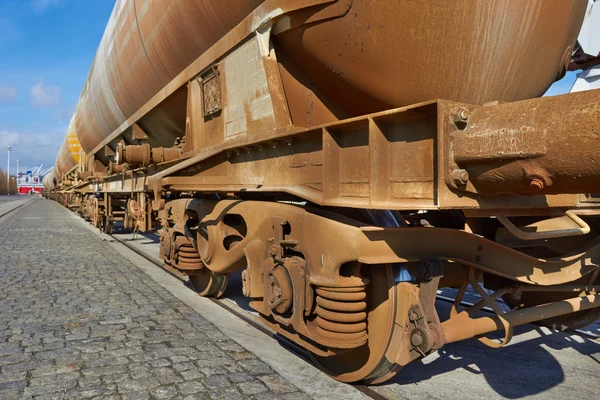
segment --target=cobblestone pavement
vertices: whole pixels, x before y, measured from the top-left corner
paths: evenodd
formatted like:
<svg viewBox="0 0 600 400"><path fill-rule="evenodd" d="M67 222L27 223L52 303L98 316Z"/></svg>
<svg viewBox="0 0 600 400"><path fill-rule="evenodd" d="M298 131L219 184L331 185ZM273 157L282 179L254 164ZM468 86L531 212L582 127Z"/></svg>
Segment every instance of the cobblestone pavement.
<svg viewBox="0 0 600 400"><path fill-rule="evenodd" d="M304 399L309 397L277 374L265 363L230 339L207 321L149 278L89 230L83 229L76 217L56 203L48 200L36 199L0 220L0 399L75 399L86 398L109 399L233 399L242 398L265 399Z"/></svg>

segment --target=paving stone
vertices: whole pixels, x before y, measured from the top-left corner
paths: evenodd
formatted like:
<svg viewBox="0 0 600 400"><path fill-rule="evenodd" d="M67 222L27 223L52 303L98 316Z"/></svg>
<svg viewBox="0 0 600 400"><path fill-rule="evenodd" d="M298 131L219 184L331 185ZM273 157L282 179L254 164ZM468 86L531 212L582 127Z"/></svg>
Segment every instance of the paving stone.
<svg viewBox="0 0 600 400"><path fill-rule="evenodd" d="M186 381L199 379L205 376L200 371L193 369L189 369L191 370L186 370L178 372L180 373L180 374Z"/></svg>
<svg viewBox="0 0 600 400"><path fill-rule="evenodd" d="M281 397L282 400L310 400L311 398L310 396L305 393L296 391L295 392L291 392L286 394Z"/></svg>
<svg viewBox="0 0 600 400"><path fill-rule="evenodd" d="M208 393L200 392L201 393L197 393L190 395L184 397L183 400L206 400L210 399L209 395Z"/></svg>
<svg viewBox="0 0 600 400"><path fill-rule="evenodd" d="M274 371L265 363L255 358L254 359L239 361L238 364L247 371L253 374L270 374Z"/></svg>
<svg viewBox="0 0 600 400"><path fill-rule="evenodd" d="M25 380L28 374L24 371L9 371L4 373L0 374L0 383L12 382L16 381Z"/></svg>
<svg viewBox="0 0 600 400"><path fill-rule="evenodd" d="M233 400L246 399L249 397L232 388L222 388L218 390L211 390L209 393L211 399L216 400Z"/></svg>
<svg viewBox="0 0 600 400"><path fill-rule="evenodd" d="M166 368L156 368L153 372L156 377L161 384L170 384L179 382L183 382L183 379L176 373L172 369Z"/></svg>
<svg viewBox="0 0 600 400"><path fill-rule="evenodd" d="M295 393L302 400L305 395L257 358L172 295L124 258L107 243L85 227L79 218L55 202L37 198L0 221L0 399L71 399L126 400L174 398L181 399L237 399L253 397L287 398Z"/></svg>
<svg viewBox="0 0 600 400"><path fill-rule="evenodd" d="M150 369L145 367L143 367L139 368L131 369L129 375L133 378L131 379L149 378L153 376L151 371Z"/></svg>
<svg viewBox="0 0 600 400"><path fill-rule="evenodd" d="M101 386L97 386L95 387L91 387L83 388L75 390L72 390L68 392L69 397L76 399L81 399L94 398L100 396L104 394L109 390L105 387Z"/></svg>
<svg viewBox="0 0 600 400"><path fill-rule="evenodd" d="M93 386L97 386L101 384L101 380L100 377L96 376L87 376L83 377L78 380L78 385L80 388L84 388Z"/></svg>
<svg viewBox="0 0 600 400"><path fill-rule="evenodd" d="M124 374L127 370L126 365L118 365L112 366L108 366L94 367L90 368L86 368L81 371L85 376L98 376L114 374Z"/></svg>
<svg viewBox="0 0 600 400"><path fill-rule="evenodd" d="M250 381L256 378L253 376L245 372L237 372L235 373L229 374L228 377L232 382L237 383Z"/></svg>
<svg viewBox="0 0 600 400"><path fill-rule="evenodd" d="M189 362L190 363L183 363L173 364L173 369L177 371L184 371L188 370L196 368L195 367L193 363Z"/></svg>
<svg viewBox="0 0 600 400"><path fill-rule="evenodd" d="M279 375L265 375L258 378L273 391L277 393L282 393L293 392L297 390L294 386L289 383Z"/></svg>
<svg viewBox="0 0 600 400"><path fill-rule="evenodd" d="M151 396L149 392L141 390L137 390L137 391L130 392L126 392L121 395L121 399L124 400L147 400L151 398Z"/></svg>
<svg viewBox="0 0 600 400"><path fill-rule="evenodd" d="M206 385L210 388L221 388L230 386L231 384L230 382L225 375L211 375L206 378Z"/></svg>
<svg viewBox="0 0 600 400"><path fill-rule="evenodd" d="M41 386L46 385L57 384L67 382L76 381L80 376L79 372L67 372L69 373L64 373L52 375L47 375L36 378L30 379L30 386Z"/></svg>
<svg viewBox="0 0 600 400"><path fill-rule="evenodd" d="M166 359L160 359L149 363L154 367L166 367L171 365L171 362Z"/></svg>
<svg viewBox="0 0 600 400"><path fill-rule="evenodd" d="M259 382L245 382L237 385L241 392L248 395L251 395L263 392L268 391L268 388L266 386Z"/></svg>
<svg viewBox="0 0 600 400"><path fill-rule="evenodd" d="M151 393L155 398L160 399L169 399L174 397L177 395L177 391L174 387L170 386L161 386L152 390Z"/></svg>
<svg viewBox="0 0 600 400"><path fill-rule="evenodd" d="M180 392L181 393L185 395L204 391L207 389L198 381L189 381L191 382L187 382L179 384L177 386Z"/></svg>
<svg viewBox="0 0 600 400"><path fill-rule="evenodd" d="M114 394L105 394L92 398L95 400L120 400L124 399L124 397L120 397L122 396L116 393L112 393Z"/></svg>
<svg viewBox="0 0 600 400"><path fill-rule="evenodd" d="M106 384L113 384L130 380L130 378L128 374L117 373L117 374L106 375L102 377L102 381Z"/></svg>
<svg viewBox="0 0 600 400"><path fill-rule="evenodd" d="M34 396L38 395L54 393L59 392L64 392L77 386L77 380L73 379L61 381L54 382L50 382L37 385L31 384L31 383L25 388L24 393L25 396L30 395Z"/></svg>
<svg viewBox="0 0 600 400"><path fill-rule="evenodd" d="M117 385L119 392L134 391L138 391L155 388L161 384L155 379L151 378L143 378L141 379L130 380L122 382Z"/></svg>
<svg viewBox="0 0 600 400"><path fill-rule="evenodd" d="M27 381L23 380L18 380L20 381L11 381L0 383L0 392L15 391L19 389L25 388L27 385Z"/></svg>

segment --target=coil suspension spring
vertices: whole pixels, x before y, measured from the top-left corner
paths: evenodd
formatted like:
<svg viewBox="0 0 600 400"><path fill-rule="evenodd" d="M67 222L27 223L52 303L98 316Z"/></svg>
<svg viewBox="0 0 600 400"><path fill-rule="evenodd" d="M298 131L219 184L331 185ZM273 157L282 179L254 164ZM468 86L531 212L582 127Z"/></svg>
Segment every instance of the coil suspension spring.
<svg viewBox="0 0 600 400"><path fill-rule="evenodd" d="M197 269L202 267L202 261L198 253L191 242L186 238L182 236L178 236L176 240L177 252L176 258L177 262L177 267L187 270L190 269Z"/></svg>
<svg viewBox="0 0 600 400"><path fill-rule="evenodd" d="M316 287L316 301L317 305L316 309L317 319L316 317L317 331L318 335L326 339L348 341L361 341L367 339L367 310L365 284L360 285L356 285L356 280L353 280L354 286L330 287L322 286Z"/></svg>

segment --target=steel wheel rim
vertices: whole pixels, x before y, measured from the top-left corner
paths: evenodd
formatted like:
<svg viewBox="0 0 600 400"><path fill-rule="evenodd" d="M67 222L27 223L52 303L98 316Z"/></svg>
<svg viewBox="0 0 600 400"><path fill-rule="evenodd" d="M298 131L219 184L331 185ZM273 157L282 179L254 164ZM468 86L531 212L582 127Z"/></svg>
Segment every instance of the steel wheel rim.
<svg viewBox="0 0 600 400"><path fill-rule="evenodd" d="M216 297L218 298L222 296L226 290L229 279L229 274L216 274L207 268L201 268L188 277L191 286L200 296L209 297Z"/></svg>

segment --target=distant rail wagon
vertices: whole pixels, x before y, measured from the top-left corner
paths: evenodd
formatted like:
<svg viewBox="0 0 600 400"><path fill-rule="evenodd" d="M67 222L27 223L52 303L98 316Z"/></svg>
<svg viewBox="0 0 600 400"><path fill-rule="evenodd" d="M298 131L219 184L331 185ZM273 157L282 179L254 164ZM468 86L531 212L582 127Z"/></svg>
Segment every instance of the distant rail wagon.
<svg viewBox="0 0 600 400"><path fill-rule="evenodd" d="M405 0L158 0L132 1L118 0L107 26L52 173L45 178L45 195L75 210L108 233L116 220L137 231L160 229L160 256L168 268L187 275L200 296L222 296L232 272L242 271L243 292L266 326L309 350L316 364L339 381L376 383L387 380L408 364L452 342L474 337L495 348L509 343L514 327L531 321L576 328L600 318L600 195L600 90L591 90L554 97L539 97L570 68L600 60L583 56L576 39L589 6L588 1L504 0L409 1ZM437 290L448 286L460 291L449 318L441 321L434 306ZM483 300L466 310L458 306L469 285ZM485 336L496 329L505 332L500 342ZM495 304L501 297L514 310L506 313ZM478 315L483 306L492 307L496 315Z"/></svg>

